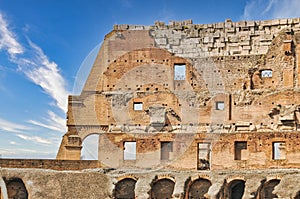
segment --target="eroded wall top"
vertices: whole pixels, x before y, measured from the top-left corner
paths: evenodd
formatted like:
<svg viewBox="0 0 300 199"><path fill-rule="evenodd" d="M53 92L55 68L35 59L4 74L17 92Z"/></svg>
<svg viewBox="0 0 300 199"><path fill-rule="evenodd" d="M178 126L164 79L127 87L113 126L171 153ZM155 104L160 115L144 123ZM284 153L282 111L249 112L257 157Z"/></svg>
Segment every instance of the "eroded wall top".
<svg viewBox="0 0 300 199"><path fill-rule="evenodd" d="M191 58L195 57L212 56L239 55L265 54L271 44L271 42L281 30L291 31L291 29L297 30L300 29L300 18L295 18L293 19L280 19L261 21L246 21L232 22L229 18L224 22L209 24L193 24L191 20L176 22L178 21L172 21L167 25L162 22L156 22L154 26L119 25L114 25L114 31L135 30L149 30L155 41L157 47L166 49L171 52L181 56Z"/></svg>

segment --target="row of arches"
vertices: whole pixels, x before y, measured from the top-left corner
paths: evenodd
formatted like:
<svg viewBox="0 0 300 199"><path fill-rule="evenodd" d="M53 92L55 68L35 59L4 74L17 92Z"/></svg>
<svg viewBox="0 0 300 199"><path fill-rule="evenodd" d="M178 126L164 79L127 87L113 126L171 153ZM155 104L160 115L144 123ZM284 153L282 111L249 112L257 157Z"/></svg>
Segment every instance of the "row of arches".
<svg viewBox="0 0 300 199"><path fill-rule="evenodd" d="M203 178L198 178L192 181L190 177L185 183L184 194L184 199L205 199L209 198L208 193L209 190L212 185L211 180ZM173 198L173 194L175 185L175 180L167 178L157 179L156 177L151 184L151 189L148 193L150 199L168 199ZM245 189L245 185L246 181L242 179L237 179L229 182L225 180L223 185L218 193L217 198L222 199L242 199ZM116 183L113 195L115 199L133 199L136 197L135 192L137 179L129 178L125 178ZM255 194L255 199L269 199L278 198L278 196L273 192L275 187L280 183L280 179L273 179L268 181L262 181L261 186L257 190ZM300 199L300 194L299 194L293 199Z"/></svg>

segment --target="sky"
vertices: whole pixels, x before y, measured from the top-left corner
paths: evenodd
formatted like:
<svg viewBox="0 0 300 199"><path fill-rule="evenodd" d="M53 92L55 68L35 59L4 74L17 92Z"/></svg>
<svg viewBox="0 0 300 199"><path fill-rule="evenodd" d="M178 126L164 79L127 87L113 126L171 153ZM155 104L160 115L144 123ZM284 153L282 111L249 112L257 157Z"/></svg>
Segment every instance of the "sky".
<svg viewBox="0 0 300 199"><path fill-rule="evenodd" d="M110 32L115 24L153 25L155 21L164 21L167 25L170 20L183 20L192 19L194 24L202 24L224 22L227 18L233 21L248 20L263 20L281 18L293 18L300 17L300 0L294 0L183 0L153 0L149 1L137 0L0 0L0 114L0 158L44 158L51 159L55 158L63 135L66 131L67 95L79 94L86 75L89 71L94 57L106 34ZM88 138L84 144L83 156L93 158L95 149L89 147L89 142L94 143L96 139Z"/></svg>

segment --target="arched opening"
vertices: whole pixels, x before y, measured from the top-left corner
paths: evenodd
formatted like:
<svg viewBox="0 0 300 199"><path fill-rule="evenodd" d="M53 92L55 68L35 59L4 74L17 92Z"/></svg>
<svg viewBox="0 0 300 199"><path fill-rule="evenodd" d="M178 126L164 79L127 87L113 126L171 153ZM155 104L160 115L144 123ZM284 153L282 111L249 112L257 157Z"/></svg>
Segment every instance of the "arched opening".
<svg viewBox="0 0 300 199"><path fill-rule="evenodd" d="M200 178L198 179L193 181L188 188L188 197L186 198L191 199L206 199L205 195L208 191L209 187L212 185L210 181L206 179Z"/></svg>
<svg viewBox="0 0 300 199"><path fill-rule="evenodd" d="M245 185L245 181L241 180L233 180L233 181L229 183L228 188L228 193L229 199L242 199L244 193Z"/></svg>
<svg viewBox="0 0 300 199"><path fill-rule="evenodd" d="M83 147L81 153L81 160L98 160L98 152L99 138L99 134L90 134L92 135L88 135L83 141L82 145Z"/></svg>
<svg viewBox="0 0 300 199"><path fill-rule="evenodd" d="M22 180L18 178L13 178L6 182L7 191L8 197L10 199L28 199L28 193L24 184Z"/></svg>
<svg viewBox="0 0 300 199"><path fill-rule="evenodd" d="M278 196L277 195L273 193L275 186L277 186L280 182L280 180L276 179L272 180L271 180L265 183L262 188L260 192L260 199L269 199L278 198Z"/></svg>
<svg viewBox="0 0 300 199"><path fill-rule="evenodd" d="M129 178L125 178L117 183L114 190L114 198L117 199L134 199L135 197L135 188L136 180Z"/></svg>
<svg viewBox="0 0 300 199"><path fill-rule="evenodd" d="M165 179L156 180L158 181L154 182L151 188L151 194L150 192L151 199L171 199L174 189L175 184L172 180L164 178Z"/></svg>
<svg viewBox="0 0 300 199"><path fill-rule="evenodd" d="M300 199L300 192L299 190L294 198L295 199Z"/></svg>

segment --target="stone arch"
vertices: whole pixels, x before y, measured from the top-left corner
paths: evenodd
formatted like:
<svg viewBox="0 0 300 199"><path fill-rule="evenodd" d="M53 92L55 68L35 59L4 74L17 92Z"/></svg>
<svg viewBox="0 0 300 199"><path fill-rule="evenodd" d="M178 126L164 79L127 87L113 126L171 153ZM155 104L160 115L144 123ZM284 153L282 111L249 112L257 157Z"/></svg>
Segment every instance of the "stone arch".
<svg viewBox="0 0 300 199"><path fill-rule="evenodd" d="M280 182L280 180L278 179L273 179L271 180L270 180L264 183L261 188L259 192L259 199L269 199L278 198L278 196L277 195L273 193L274 189Z"/></svg>
<svg viewBox="0 0 300 199"><path fill-rule="evenodd" d="M91 133L87 135L82 139L82 146L81 155L81 159L88 160L98 160L98 156L99 140L99 133Z"/></svg>
<svg viewBox="0 0 300 199"><path fill-rule="evenodd" d="M150 194L149 194L151 199L171 199L172 197L175 185L175 181L169 178L162 178L160 179L155 179L154 182L151 183L151 187Z"/></svg>
<svg viewBox="0 0 300 199"><path fill-rule="evenodd" d="M243 195L244 195L245 185L245 181L243 180L235 179L237 180L233 180L229 183L227 188L228 196L229 199L242 199Z"/></svg>
<svg viewBox="0 0 300 199"><path fill-rule="evenodd" d="M294 198L295 199L300 199L300 192L299 190Z"/></svg>
<svg viewBox="0 0 300 199"><path fill-rule="evenodd" d="M11 178L10 180L6 181L7 192L8 198L24 199L28 199L28 193L24 183L23 183L22 179L18 178Z"/></svg>
<svg viewBox="0 0 300 199"><path fill-rule="evenodd" d="M117 182L114 190L113 193L115 199L134 199L135 197L135 185L137 181L136 179L127 177L122 179Z"/></svg>
<svg viewBox="0 0 300 199"><path fill-rule="evenodd" d="M212 184L210 180L203 178L198 178L194 180L189 180L187 187L187 189L185 195L186 195L185 198L188 199L206 199L206 193L207 193L209 189Z"/></svg>
<svg viewBox="0 0 300 199"><path fill-rule="evenodd" d="M8 199L7 192L7 190L5 182L1 176L0 179L0 199Z"/></svg>

